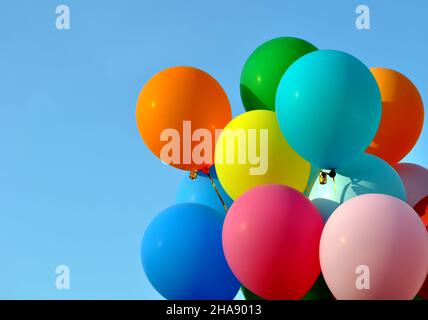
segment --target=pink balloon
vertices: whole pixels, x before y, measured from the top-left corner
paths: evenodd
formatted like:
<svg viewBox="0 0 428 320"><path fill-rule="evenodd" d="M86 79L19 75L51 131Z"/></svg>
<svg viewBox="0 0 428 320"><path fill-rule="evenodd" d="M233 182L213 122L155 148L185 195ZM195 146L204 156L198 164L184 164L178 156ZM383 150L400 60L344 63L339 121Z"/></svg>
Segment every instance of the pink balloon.
<svg viewBox="0 0 428 320"><path fill-rule="evenodd" d="M237 199L227 213L223 229L223 246L226 258L232 271L244 286L257 295L270 300L293 299L301 299L312 287L320 273L319 254L318 248L323 225L323 220L316 207L301 193L287 186L281 185L263 185L250 190Z"/></svg>
<svg viewBox="0 0 428 320"><path fill-rule="evenodd" d="M409 205L413 207L423 198L428 195L428 170L421 166L415 164L409 163L398 163L395 168L402 180L406 190L407 196L407 201Z"/></svg>
<svg viewBox="0 0 428 320"><path fill-rule="evenodd" d="M352 199L346 202L335 211L326 223L322 234L320 246L320 258L322 271L329 288L337 299L374 299L409 300L414 298L422 286L428 271L428 234L418 214L406 203L396 198L387 195L375 194L366 194Z"/></svg>

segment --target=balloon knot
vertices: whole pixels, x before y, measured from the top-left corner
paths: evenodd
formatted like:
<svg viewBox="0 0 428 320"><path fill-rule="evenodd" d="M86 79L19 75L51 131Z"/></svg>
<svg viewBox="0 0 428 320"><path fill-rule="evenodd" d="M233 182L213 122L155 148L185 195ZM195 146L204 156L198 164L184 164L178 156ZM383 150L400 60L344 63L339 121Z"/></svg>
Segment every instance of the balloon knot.
<svg viewBox="0 0 428 320"><path fill-rule="evenodd" d="M208 175L210 172L210 168L209 167L205 167L200 170L206 175Z"/></svg>
<svg viewBox="0 0 428 320"><path fill-rule="evenodd" d="M192 170L190 173L189 178L193 181L195 181L197 179L198 175L198 171L196 170Z"/></svg>
<svg viewBox="0 0 428 320"><path fill-rule="evenodd" d="M321 171L319 175L319 182L322 186L323 185L327 184L327 173L322 171Z"/></svg>
<svg viewBox="0 0 428 320"><path fill-rule="evenodd" d="M328 177L332 178L333 180L334 181L337 174L335 170L334 169L329 172L321 171L320 172L319 177L319 181L321 185L323 185L327 184L328 181L327 178Z"/></svg>

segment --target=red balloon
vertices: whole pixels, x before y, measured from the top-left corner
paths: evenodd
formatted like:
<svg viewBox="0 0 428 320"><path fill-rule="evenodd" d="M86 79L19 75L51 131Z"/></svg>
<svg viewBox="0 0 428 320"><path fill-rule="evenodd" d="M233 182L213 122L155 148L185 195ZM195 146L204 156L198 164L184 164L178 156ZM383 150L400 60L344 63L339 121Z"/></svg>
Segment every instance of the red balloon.
<svg viewBox="0 0 428 320"><path fill-rule="evenodd" d="M427 196L423 198L420 202L418 202L414 208L417 213L418 213L426 227L428 232L428 194ZM427 277L419 293L419 296L423 297L424 299L428 300L428 274Z"/></svg>
<svg viewBox="0 0 428 320"><path fill-rule="evenodd" d="M416 204L414 208L421 218L428 231L428 195L426 196Z"/></svg>
<svg viewBox="0 0 428 320"><path fill-rule="evenodd" d="M226 258L232 271L244 286L259 296L269 300L300 299L310 290L320 274L319 245L323 224L323 220L316 207L301 193L285 185L274 185L270 184L257 187L248 191L236 200L227 214L223 228L223 246Z"/></svg>
<svg viewBox="0 0 428 320"><path fill-rule="evenodd" d="M428 300L428 275L418 295L422 297L426 300Z"/></svg>

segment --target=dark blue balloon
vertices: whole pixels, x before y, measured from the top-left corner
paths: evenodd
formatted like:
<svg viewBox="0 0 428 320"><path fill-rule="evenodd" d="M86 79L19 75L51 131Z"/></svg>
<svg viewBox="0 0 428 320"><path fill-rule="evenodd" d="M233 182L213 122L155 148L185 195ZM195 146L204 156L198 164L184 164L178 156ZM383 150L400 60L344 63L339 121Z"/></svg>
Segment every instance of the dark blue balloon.
<svg viewBox="0 0 428 320"><path fill-rule="evenodd" d="M151 223L145 233L142 244L142 261L144 270L153 287L164 297L169 300L233 300L239 290L240 284L230 270L224 255L222 245L222 229L224 217L217 211L204 205L191 203L185 203L172 206L159 214Z"/></svg>
<svg viewBox="0 0 428 320"><path fill-rule="evenodd" d="M225 210L218 196L215 191L209 178L203 173L200 172L196 180L190 180L188 173L181 181L177 192L176 203L199 203L208 206L225 214ZM216 186L228 208L232 205L233 201L226 193L217 177L217 175L214 166L210 170L210 174L214 181Z"/></svg>

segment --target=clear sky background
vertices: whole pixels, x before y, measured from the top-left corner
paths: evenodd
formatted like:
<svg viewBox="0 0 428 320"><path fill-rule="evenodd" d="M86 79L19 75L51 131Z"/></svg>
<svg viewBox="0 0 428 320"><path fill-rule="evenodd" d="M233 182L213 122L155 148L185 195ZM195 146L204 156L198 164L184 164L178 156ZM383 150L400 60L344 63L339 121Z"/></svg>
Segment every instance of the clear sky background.
<svg viewBox="0 0 428 320"><path fill-rule="evenodd" d="M323 49L339 49L355 55L369 66L381 66L396 69L412 79L428 105L427 21L428 1L422 0L255 0L180 1L116 0L42 0L3 0L0 5L0 299L90 299L155 299L160 297L148 283L140 264L140 243L147 224L161 210L173 204L178 183L185 173L161 164L142 143L135 122L135 103L140 90L146 81L158 71L174 65L191 65L205 70L219 80L229 96L235 116L244 111L239 98L239 78L244 61L258 45L271 38L281 36L300 37ZM428 166L428 127L425 120L425 128L419 143L406 160ZM55 267L63 263L71 268L71 291L58 291L55 286ZM58 31L55 27L55 8L62 3L71 8L71 31ZM371 13L371 30L361 31L355 28L355 9L358 4L370 5Z"/></svg>

